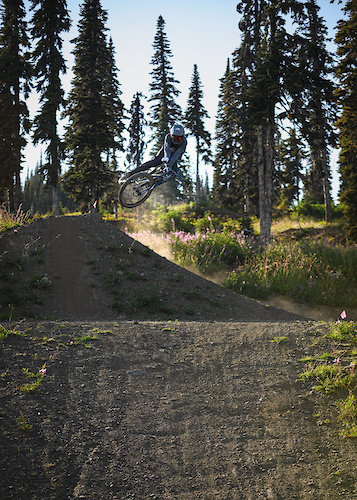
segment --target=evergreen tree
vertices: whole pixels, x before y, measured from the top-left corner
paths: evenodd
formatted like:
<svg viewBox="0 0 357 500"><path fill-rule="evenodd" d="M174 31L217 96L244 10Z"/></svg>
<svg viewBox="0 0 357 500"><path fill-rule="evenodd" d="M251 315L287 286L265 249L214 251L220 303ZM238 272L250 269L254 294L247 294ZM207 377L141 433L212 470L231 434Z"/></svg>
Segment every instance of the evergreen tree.
<svg viewBox="0 0 357 500"><path fill-rule="evenodd" d="M339 60L336 70L336 74L339 84L337 95L338 101L342 109L342 113L337 122L339 129L339 141L341 149L339 159L339 169L341 177L340 200L343 204L348 225L346 229L350 237L357 242L357 130L356 126L357 120L357 41L356 37L357 29L357 0L348 0L343 10L347 17L347 19L339 21L337 25L338 30L335 39L335 41L338 46L337 53Z"/></svg>
<svg viewBox="0 0 357 500"><path fill-rule="evenodd" d="M286 117L282 111L282 105L288 101L292 84L291 79L297 75L293 49L294 36L288 33L285 27L288 13L294 22L301 14L303 3L298 1L282 2L278 0L263 1L241 0L237 6L237 11L243 15L238 25L244 34L245 43L243 48L249 62L244 68L246 81L243 92L243 98L246 103L246 109L249 113L248 122L256 138L256 161L258 174L259 200L260 235L263 242L268 242L270 238L275 170L276 136L280 119Z"/></svg>
<svg viewBox="0 0 357 500"><path fill-rule="evenodd" d="M144 151L146 147L146 144L144 140L145 134L144 129L146 125L146 121L143 110L144 108L140 101L143 97L142 92L137 92L133 98L129 112L131 117L128 129L129 133L129 143L127 149L127 155L126 157L129 168L134 168L141 165Z"/></svg>
<svg viewBox="0 0 357 500"><path fill-rule="evenodd" d="M41 161L36 167L35 171L28 174L24 184L23 193L23 203L22 208L24 212L28 211L42 215L50 213L52 209L52 198L51 191L45 177L41 159ZM61 189L59 192L59 208L61 214L65 210L73 212L76 208L74 203Z"/></svg>
<svg viewBox="0 0 357 500"><path fill-rule="evenodd" d="M107 74L104 80L104 89L103 96L105 103L107 114L107 118L109 122L109 128L112 139L111 147L107 149L108 159L111 155L115 164L116 151L124 152L124 145L123 133L125 129L124 119L125 117L125 110L121 98L122 92L120 88L120 84L117 77L118 70L116 66L114 45L111 36L108 45L108 59L106 63Z"/></svg>
<svg viewBox="0 0 357 500"><path fill-rule="evenodd" d="M310 161L311 167L305 190L306 194L315 198L325 204L325 217L327 222L332 222L331 194L329 155L329 146L336 146L336 140L332 125L335 120L335 106L333 100L333 91L334 87L331 77L333 70L332 64L333 60L331 55L326 48L326 38L327 30L322 18L318 14L320 9L315 0L310 0L305 3L305 13L299 19L299 44L298 55L300 63L299 72L300 82L304 82L299 92L299 98L292 103L292 107L299 107L298 113L302 135L306 138L310 148Z"/></svg>
<svg viewBox="0 0 357 500"><path fill-rule="evenodd" d="M211 159L211 135L206 129L204 123L205 118L210 118L202 103L203 95L202 87L198 70L195 63L193 70L193 74L187 102L187 108L184 115L184 121L186 126L195 138L196 142L196 202L198 202L200 198L200 181L199 172L200 156L207 164Z"/></svg>
<svg viewBox="0 0 357 500"><path fill-rule="evenodd" d="M28 118L28 111L26 103L23 99L27 99L30 88L31 70L27 50L29 45L27 33L27 24L25 20L25 8L22 0L3 0L1 13L2 21L0 29L0 188L8 192L9 210L13 212L21 205L21 186L20 175L22 168L22 150L26 143L24 134L29 131L30 125Z"/></svg>
<svg viewBox="0 0 357 500"><path fill-rule="evenodd" d="M64 104L64 92L61 85L60 74L66 72L65 62L61 53L62 45L61 32L69 30L71 24L67 8L66 0L32 0L32 10L34 10L31 33L33 39L37 41L32 55L34 60L34 70L37 80L36 89L40 94L41 109L34 119L34 143L44 142L48 144L46 150L46 162L43 166L48 183L52 189L52 211L55 216L59 216L59 176L61 172L61 160L63 156L63 147L58 132L58 112Z"/></svg>
<svg viewBox="0 0 357 500"><path fill-rule="evenodd" d="M242 178L244 181L244 207L245 217L248 218L252 212L251 201L254 208L257 204L258 196L257 168L255 158L255 144L256 138L253 124L250 123L248 102L246 96L249 86L249 77L252 66L251 54L249 48L250 37L249 32L245 31L244 23L240 23L240 27L243 32L243 37L241 45L233 54L233 66L234 70L235 86L237 90L236 103L238 125L240 145L241 146L239 167L241 172L239 172L240 186L243 186Z"/></svg>
<svg viewBox="0 0 357 500"><path fill-rule="evenodd" d="M153 130L153 134L151 138L154 142L153 151L156 154L163 144L165 136L169 131L170 126L181 119L182 111L176 100L180 92L175 86L178 82L174 77L170 60L172 53L168 39L164 30L165 26L165 21L160 15L157 22L157 31L154 40L153 47L155 51L151 61L154 68L150 74L152 77L152 81L149 86L151 97L147 100L152 103L149 113L150 120L149 125Z"/></svg>
<svg viewBox="0 0 357 500"><path fill-rule="evenodd" d="M80 13L80 20L78 26L79 35L73 41L75 45L74 52L75 62L73 70L74 76L65 114L69 121L65 134L66 146L71 163L70 167L63 177L65 191L81 204L83 211L100 198L113 180L115 174L113 164L109 159L110 152L121 148L120 134L123 127L122 122L122 108L120 99L118 95L118 83L115 75L116 69L113 65L113 52L111 44L106 41L106 29L107 13L102 8L99 0L84 0Z"/></svg>
<svg viewBox="0 0 357 500"><path fill-rule="evenodd" d="M28 174L24 184L23 193L23 204L22 208L25 212L29 211L34 214L45 214L51 212L51 193L47 185L41 162L29 176Z"/></svg>
<svg viewBox="0 0 357 500"><path fill-rule="evenodd" d="M306 152L301 141L297 135L294 127L291 127L287 138L281 141L278 147L277 155L280 166L280 171L277 172L278 176L278 201L280 210L285 211L292 208L294 202L298 202L299 196L300 182L303 178L302 169L302 162L306 157Z"/></svg>
<svg viewBox="0 0 357 500"><path fill-rule="evenodd" d="M229 207L236 207L239 201L240 194L239 189L239 182L237 175L239 168L239 160L241 152L241 144L239 131L237 98L238 92L236 86L235 76L230 67L230 60L228 59L225 73L221 80L215 132L216 146L216 150L214 162L214 181L213 185L214 197L216 203L225 205Z"/></svg>

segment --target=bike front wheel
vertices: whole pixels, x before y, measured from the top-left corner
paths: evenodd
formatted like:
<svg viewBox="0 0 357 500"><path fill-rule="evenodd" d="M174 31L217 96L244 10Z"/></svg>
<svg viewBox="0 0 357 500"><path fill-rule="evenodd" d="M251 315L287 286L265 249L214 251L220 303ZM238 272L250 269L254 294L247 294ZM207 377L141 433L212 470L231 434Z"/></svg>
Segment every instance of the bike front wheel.
<svg viewBox="0 0 357 500"><path fill-rule="evenodd" d="M128 208L133 208L138 206L144 202L150 195L152 191L154 184L154 180L152 176L146 172L139 172L129 177L121 187L119 193L119 201L122 206Z"/></svg>

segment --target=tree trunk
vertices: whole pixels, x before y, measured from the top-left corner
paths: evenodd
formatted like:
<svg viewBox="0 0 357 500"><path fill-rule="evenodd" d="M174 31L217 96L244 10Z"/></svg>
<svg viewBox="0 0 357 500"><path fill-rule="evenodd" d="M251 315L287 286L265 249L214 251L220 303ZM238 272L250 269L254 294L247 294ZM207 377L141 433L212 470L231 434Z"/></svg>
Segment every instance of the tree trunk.
<svg viewBox="0 0 357 500"><path fill-rule="evenodd" d="M332 222L332 212L331 195L330 193L331 187L330 185L329 172L328 154L325 147L322 152L323 177L323 192L325 208L325 220L328 224Z"/></svg>
<svg viewBox="0 0 357 500"><path fill-rule="evenodd" d="M52 165L50 166L51 170L50 181L52 185L52 211L54 216L59 217L59 196L60 190L58 181L60 172L60 164L58 148L54 144L50 156ZM57 134L57 130L55 130L55 135Z"/></svg>
<svg viewBox="0 0 357 500"><path fill-rule="evenodd" d="M14 199L14 186L12 185L8 190L8 209L9 213L14 213L15 209L14 204L15 204Z"/></svg>
<svg viewBox="0 0 357 500"><path fill-rule="evenodd" d="M199 148L198 143L197 141L196 154L196 203L199 203L200 199L200 195L201 189L200 185L199 168Z"/></svg>
<svg viewBox="0 0 357 500"><path fill-rule="evenodd" d="M245 214L248 218L250 215L250 206L249 187L249 173L247 160L245 160L245 173L244 192L245 204L244 211L245 209Z"/></svg>
<svg viewBox="0 0 357 500"><path fill-rule="evenodd" d="M14 211L18 210L21 206L22 202L22 193L21 184L20 171L16 171L15 174L15 178L14 197ZM19 164L20 165L21 164L21 160L20 159Z"/></svg>
<svg viewBox="0 0 357 500"><path fill-rule="evenodd" d="M58 185L53 185L51 190L52 192L52 211L54 216L57 217L59 216L59 185L57 184Z"/></svg>
<svg viewBox="0 0 357 500"><path fill-rule="evenodd" d="M271 234L272 210L273 173L274 143L274 132L272 124L268 122L265 127L262 123L257 130L257 155L258 171L259 193L259 207L260 229L260 238L263 244L266 245L270 242Z"/></svg>

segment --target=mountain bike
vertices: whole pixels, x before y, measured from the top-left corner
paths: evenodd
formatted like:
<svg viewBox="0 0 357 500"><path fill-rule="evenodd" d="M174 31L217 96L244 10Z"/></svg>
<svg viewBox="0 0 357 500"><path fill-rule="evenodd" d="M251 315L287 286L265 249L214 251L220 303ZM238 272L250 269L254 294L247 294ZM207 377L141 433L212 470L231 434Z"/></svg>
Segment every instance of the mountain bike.
<svg viewBox="0 0 357 500"><path fill-rule="evenodd" d="M152 193L155 188L168 181L176 178L185 183L187 182L180 174L169 167L164 162L157 167L154 167L149 170L132 174L125 182L121 184L119 191L119 201L122 206L128 208L133 208L142 204Z"/></svg>

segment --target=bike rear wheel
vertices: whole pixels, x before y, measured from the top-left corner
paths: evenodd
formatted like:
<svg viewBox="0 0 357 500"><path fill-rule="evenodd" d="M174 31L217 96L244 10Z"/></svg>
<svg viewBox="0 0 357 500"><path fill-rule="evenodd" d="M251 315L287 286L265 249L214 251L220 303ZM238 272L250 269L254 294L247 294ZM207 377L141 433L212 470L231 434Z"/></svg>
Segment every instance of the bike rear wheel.
<svg viewBox="0 0 357 500"><path fill-rule="evenodd" d="M122 206L128 208L133 208L138 206L144 202L151 194L154 183L153 177L146 172L140 172L133 175L127 179L120 189L119 194L119 201Z"/></svg>

